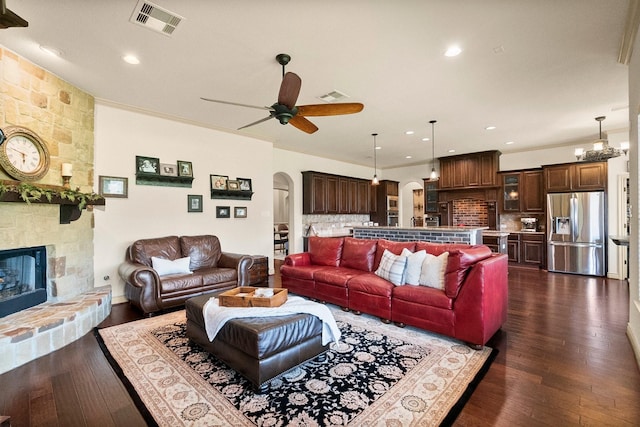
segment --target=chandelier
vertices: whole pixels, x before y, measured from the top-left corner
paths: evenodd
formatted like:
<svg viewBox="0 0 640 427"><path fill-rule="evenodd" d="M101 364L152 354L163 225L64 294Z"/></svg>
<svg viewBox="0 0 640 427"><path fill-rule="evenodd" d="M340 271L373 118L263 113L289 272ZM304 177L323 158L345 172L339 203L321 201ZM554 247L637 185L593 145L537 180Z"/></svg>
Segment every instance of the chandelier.
<svg viewBox="0 0 640 427"><path fill-rule="evenodd" d="M602 139L602 121L607 117L603 116L599 116L594 119L599 122L599 139L594 142L592 149L586 151L582 148L576 148L574 153L578 161L601 161L620 156L624 153L626 155L628 148L628 143L623 143L623 145L620 149L609 146L607 139Z"/></svg>

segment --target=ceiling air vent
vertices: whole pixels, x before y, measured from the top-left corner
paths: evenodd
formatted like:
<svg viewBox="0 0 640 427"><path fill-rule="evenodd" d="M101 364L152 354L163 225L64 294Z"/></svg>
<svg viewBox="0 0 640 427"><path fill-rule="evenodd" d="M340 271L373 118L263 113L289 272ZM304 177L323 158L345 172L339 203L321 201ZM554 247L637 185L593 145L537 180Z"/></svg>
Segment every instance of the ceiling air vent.
<svg viewBox="0 0 640 427"><path fill-rule="evenodd" d="M135 7L130 20L133 23L168 36L171 36L178 25L184 18L174 13L160 7L150 2L144 0L140 0Z"/></svg>
<svg viewBox="0 0 640 427"><path fill-rule="evenodd" d="M329 103L338 101L345 98L348 98L348 95L336 90L333 91L328 93L324 95L317 97L320 99L324 101Z"/></svg>

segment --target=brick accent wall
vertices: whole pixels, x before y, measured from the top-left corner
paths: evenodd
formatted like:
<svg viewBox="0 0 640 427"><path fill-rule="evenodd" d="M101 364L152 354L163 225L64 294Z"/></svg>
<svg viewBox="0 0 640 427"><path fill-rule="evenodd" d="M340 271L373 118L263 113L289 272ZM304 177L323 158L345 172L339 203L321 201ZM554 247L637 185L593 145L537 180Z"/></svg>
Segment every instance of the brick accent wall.
<svg viewBox="0 0 640 427"><path fill-rule="evenodd" d="M0 45L0 126L17 125L26 127L37 133L46 144L51 155L50 170L40 183L62 186L61 163L71 163L73 167L72 188L79 187L81 191L90 192L93 187L94 127L94 97L82 91ZM15 203L0 203L0 249L6 249L36 246L46 246L48 259L48 285L50 301L64 301L94 288L93 265L93 213L86 209L79 220L66 225L59 224L59 205ZM0 168L0 179L13 179Z"/></svg>
<svg viewBox="0 0 640 427"><path fill-rule="evenodd" d="M384 239L394 241L422 241L438 243L451 243L482 244L482 234L481 230L460 230L453 227L446 228L444 227L438 230L433 230L417 228L372 227L354 227L354 237L362 239Z"/></svg>
<svg viewBox="0 0 640 427"><path fill-rule="evenodd" d="M488 226L488 204L484 201L473 199L459 199L453 201L453 225L458 226L458 225L473 226Z"/></svg>

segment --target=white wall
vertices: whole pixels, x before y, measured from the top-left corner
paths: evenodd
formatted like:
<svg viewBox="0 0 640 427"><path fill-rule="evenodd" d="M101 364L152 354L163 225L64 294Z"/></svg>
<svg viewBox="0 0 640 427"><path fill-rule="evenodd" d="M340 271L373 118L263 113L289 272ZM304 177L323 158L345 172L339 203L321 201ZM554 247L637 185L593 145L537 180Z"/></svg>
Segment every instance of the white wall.
<svg viewBox="0 0 640 427"><path fill-rule="evenodd" d="M636 37L629 67L629 110L630 130L629 135L630 149L629 153L630 163L629 167L630 179L630 191L632 210L632 217L630 235L630 268L629 291L630 298L628 334L638 362L640 365L640 300L639 281L640 271L639 254L640 250L639 233L639 217L640 211L638 207L639 199L639 175L638 170L640 153L638 128L640 111L640 31Z"/></svg>
<svg viewBox="0 0 640 427"><path fill-rule="evenodd" d="M95 250L94 267L96 285L111 284L115 302L122 301L124 285L117 272L118 265L123 261L126 248L137 239L176 235L212 234L218 236L223 251L250 254L268 255L272 266L273 241L272 228L273 191L272 164L263 160L272 158L271 143L138 112L96 101L95 116L95 192L99 175L128 177L128 199L108 198L104 209L96 209L94 241ZM135 174L135 155L158 157L162 163L175 163L180 160L193 162L194 181L191 188L136 185ZM251 201L210 199L209 174L227 175L232 179L238 177L251 178L254 194ZM248 219L215 219L215 206L247 206ZM187 198L189 194L203 195L203 213L187 213ZM109 275L109 280L102 279Z"/></svg>

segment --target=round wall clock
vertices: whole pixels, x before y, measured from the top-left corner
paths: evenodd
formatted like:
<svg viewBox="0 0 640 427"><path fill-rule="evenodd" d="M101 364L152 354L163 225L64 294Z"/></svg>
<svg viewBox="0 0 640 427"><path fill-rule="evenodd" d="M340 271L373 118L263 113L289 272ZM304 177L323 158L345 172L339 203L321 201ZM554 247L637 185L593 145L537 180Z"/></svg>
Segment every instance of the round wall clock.
<svg viewBox="0 0 640 427"><path fill-rule="evenodd" d="M27 128L19 126L8 126L3 129L5 140L0 146L0 164L8 175L18 180L27 181L36 181L42 178L48 172L50 163L50 157L48 149L46 145L36 133Z"/></svg>

